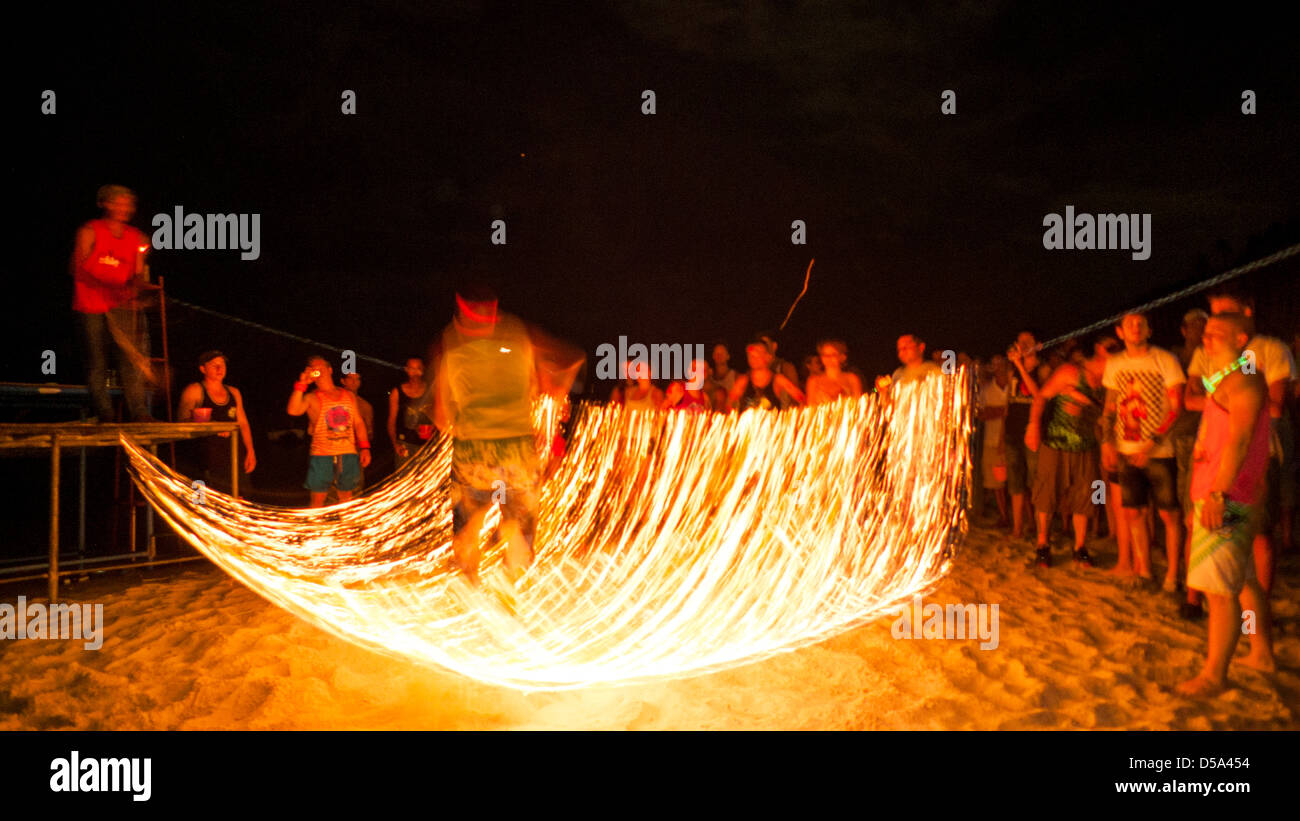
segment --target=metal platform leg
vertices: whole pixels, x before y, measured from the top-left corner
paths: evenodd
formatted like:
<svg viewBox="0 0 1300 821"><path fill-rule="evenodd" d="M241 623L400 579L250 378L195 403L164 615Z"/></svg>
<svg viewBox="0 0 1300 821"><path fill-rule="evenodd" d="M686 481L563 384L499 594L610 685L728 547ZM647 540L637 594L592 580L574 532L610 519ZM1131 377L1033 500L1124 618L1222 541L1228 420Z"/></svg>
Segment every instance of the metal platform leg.
<svg viewBox="0 0 1300 821"><path fill-rule="evenodd" d="M52 438L51 459L51 500L49 556L49 585L48 589L50 603L57 603L59 582L58 565L59 511L60 462L60 446L59 437L56 433Z"/></svg>

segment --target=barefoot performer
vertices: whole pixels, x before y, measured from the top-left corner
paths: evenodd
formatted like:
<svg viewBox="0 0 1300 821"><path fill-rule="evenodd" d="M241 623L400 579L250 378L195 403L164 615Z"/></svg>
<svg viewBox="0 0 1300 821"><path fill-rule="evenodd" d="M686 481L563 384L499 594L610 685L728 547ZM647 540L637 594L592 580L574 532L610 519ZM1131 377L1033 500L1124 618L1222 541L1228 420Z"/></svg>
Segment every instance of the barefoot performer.
<svg viewBox="0 0 1300 821"><path fill-rule="evenodd" d="M1244 624L1254 623L1249 655L1242 663L1268 672L1274 668L1267 601L1257 581L1251 546L1262 512L1261 506L1269 455L1268 385L1242 354L1249 340L1247 319L1242 314L1222 314L1209 318L1202 340L1211 375L1202 378L1207 396L1193 456L1193 474L1190 495L1194 505L1188 586L1205 593L1209 604L1207 660L1200 674L1177 687L1185 695L1214 695L1226 687L1228 668ZM1254 618L1243 623L1243 611L1253 612Z"/></svg>
<svg viewBox="0 0 1300 821"><path fill-rule="evenodd" d="M501 519L496 535L506 542L506 567L513 580L523 571L532 561L540 464L531 419L532 400L543 392L562 399L568 392L585 360L583 352L555 339L517 317L498 311L496 294L482 285L459 289L455 318L445 329L433 355L434 389L434 423L453 438L452 488L454 547L457 563L472 583L477 583L480 557L479 540L486 516L494 503L500 505Z"/></svg>

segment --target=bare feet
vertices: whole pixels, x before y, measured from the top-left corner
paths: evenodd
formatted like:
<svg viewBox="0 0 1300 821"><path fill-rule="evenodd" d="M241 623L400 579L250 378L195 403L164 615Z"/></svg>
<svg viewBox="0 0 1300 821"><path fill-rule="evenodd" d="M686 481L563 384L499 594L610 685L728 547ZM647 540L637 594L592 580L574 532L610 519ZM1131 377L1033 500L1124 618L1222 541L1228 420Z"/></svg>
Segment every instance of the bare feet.
<svg viewBox="0 0 1300 821"><path fill-rule="evenodd" d="M1248 656L1237 660L1237 663L1246 666L1264 673L1274 673L1276 670L1276 665L1274 657L1270 654L1257 653L1253 651Z"/></svg>
<svg viewBox="0 0 1300 821"><path fill-rule="evenodd" d="M1226 682L1216 681L1202 673L1194 678L1181 683L1175 687L1176 692L1181 695L1191 697L1210 697L1221 693L1226 687Z"/></svg>
<svg viewBox="0 0 1300 821"><path fill-rule="evenodd" d="M1124 565L1118 564L1109 571L1109 573L1119 577L1128 577L1135 576L1131 565Z"/></svg>

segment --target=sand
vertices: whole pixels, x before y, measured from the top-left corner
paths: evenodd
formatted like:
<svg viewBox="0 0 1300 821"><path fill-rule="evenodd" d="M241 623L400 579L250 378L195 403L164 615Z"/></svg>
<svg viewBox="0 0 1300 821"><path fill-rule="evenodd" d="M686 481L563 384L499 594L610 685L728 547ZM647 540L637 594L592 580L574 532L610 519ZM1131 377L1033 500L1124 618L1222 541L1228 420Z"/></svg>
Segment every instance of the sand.
<svg viewBox="0 0 1300 821"><path fill-rule="evenodd" d="M105 637L100 651L86 651L80 641L0 640L0 730L55 729L1025 729L1300 729L1300 627L1296 554L1283 558L1273 599L1278 672L1271 677L1234 664L1229 691L1209 700L1188 700L1173 693L1172 686L1197 671L1205 650L1205 621L1185 622L1177 616L1178 599L1162 592L1129 590L1100 570L1075 568L1059 550L1057 566L1047 571L1026 568L1027 548L993 529L973 528L951 571L923 602L999 604L998 648L981 650L979 640L895 639L890 616L815 645L724 672L651 684L555 693L519 693L369 652L303 623L204 562L146 571L105 573L65 586L64 601L104 603ZM38 588L0 587L0 603L38 596ZM1090 545L1102 568L1114 562L1113 543L1102 540Z"/></svg>

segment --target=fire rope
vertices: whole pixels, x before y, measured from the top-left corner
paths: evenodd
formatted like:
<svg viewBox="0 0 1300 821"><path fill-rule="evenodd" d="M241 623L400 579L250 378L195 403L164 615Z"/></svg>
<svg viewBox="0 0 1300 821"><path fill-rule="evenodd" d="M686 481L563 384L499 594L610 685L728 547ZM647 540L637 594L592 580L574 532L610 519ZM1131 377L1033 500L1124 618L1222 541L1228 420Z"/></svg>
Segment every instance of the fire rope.
<svg viewBox="0 0 1300 821"><path fill-rule="evenodd" d="M505 579L501 547L485 551L482 588L471 588L451 564L450 441L435 439L396 473L363 497L324 509L295 510L255 505L206 488L202 500L184 478L123 437L134 478L157 511L193 546L256 593L320 628L370 649L519 690L554 690L682 677L736 666L817 642L878 617L940 579L966 526L963 498L969 470L970 415L968 373L895 387L892 407L875 395L805 409L719 414L629 411L621 407L580 406L568 451L541 490L535 562L513 586ZM554 430L556 407L538 402L538 430Z"/></svg>

